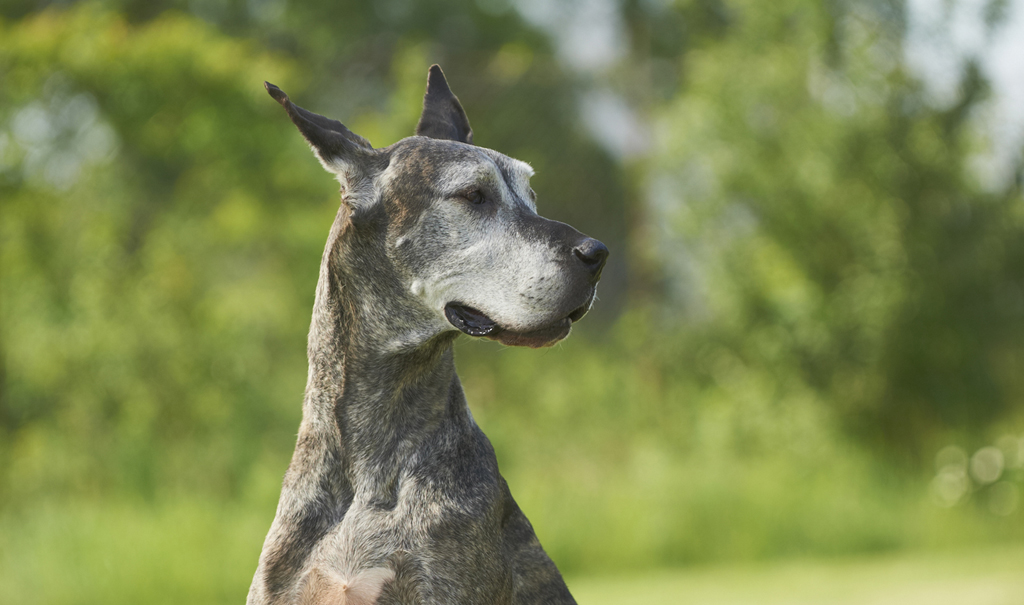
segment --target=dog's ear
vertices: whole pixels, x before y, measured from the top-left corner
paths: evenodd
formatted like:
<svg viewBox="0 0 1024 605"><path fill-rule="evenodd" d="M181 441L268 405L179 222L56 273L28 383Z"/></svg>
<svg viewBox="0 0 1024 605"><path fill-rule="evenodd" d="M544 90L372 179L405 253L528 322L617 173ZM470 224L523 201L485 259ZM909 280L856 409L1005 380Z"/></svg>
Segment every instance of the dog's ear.
<svg viewBox="0 0 1024 605"><path fill-rule="evenodd" d="M379 155L366 139L352 132L341 123L306 110L294 104L282 90L269 82L265 82L265 87L269 94L284 107L292 121L312 148L316 156L327 171L337 175L343 185L360 175L364 175Z"/></svg>
<svg viewBox="0 0 1024 605"><path fill-rule="evenodd" d="M472 144L472 130L465 112L458 99L452 92L440 67L435 64L429 68L427 87L423 103L423 112L416 129L417 135L438 139L452 140Z"/></svg>

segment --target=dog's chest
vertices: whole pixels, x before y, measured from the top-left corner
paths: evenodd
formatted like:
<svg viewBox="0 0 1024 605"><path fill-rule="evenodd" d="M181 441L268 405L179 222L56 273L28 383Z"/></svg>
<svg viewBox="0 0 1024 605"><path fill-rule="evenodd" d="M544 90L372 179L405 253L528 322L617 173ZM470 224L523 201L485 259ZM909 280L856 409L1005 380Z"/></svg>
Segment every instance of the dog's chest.
<svg viewBox="0 0 1024 605"><path fill-rule="evenodd" d="M410 478L399 487L397 499L391 507L356 499L341 522L320 540L308 560L304 576L320 574L343 578L382 575L387 578L379 604L402 603L402 599L387 595L416 594L419 602L433 602L430 595L443 586L444 601L453 598L452 591L464 592L464 602L500 603L508 592L511 581L503 529L503 518L506 507L505 492L495 483L490 490L478 485L469 489L441 482Z"/></svg>

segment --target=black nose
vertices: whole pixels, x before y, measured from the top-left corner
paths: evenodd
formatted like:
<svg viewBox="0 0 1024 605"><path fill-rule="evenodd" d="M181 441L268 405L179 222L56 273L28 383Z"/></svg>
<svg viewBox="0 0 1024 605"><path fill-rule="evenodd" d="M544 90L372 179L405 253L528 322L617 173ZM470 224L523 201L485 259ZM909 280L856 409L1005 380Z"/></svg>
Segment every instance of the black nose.
<svg viewBox="0 0 1024 605"><path fill-rule="evenodd" d="M582 262L591 275L591 279L592 283L596 283L600 278L602 270L606 262L609 252L606 246L601 242L592 238L587 238L573 249L574 255Z"/></svg>

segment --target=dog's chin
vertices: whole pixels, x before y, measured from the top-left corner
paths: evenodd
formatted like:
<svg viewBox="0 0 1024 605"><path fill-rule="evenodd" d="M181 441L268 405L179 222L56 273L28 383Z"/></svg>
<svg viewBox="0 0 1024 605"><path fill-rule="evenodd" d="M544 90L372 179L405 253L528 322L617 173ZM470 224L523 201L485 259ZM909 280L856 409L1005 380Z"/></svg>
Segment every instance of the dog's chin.
<svg viewBox="0 0 1024 605"><path fill-rule="evenodd" d="M561 319L540 328L528 331L517 331L505 328L478 310L458 303L450 303L445 306L445 315L450 323L465 334L476 337L482 337L497 341L508 346L524 346L534 348L539 348L553 345L569 335L573 323L582 318L589 309L592 299Z"/></svg>

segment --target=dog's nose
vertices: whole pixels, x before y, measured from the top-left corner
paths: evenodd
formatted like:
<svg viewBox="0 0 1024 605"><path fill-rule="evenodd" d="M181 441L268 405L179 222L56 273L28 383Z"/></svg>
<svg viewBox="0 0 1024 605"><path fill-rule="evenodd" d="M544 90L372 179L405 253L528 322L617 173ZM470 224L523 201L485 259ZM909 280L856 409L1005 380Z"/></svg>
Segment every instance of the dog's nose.
<svg viewBox="0 0 1024 605"><path fill-rule="evenodd" d="M605 265L609 252L606 246L601 242L592 238L587 238L573 249L574 254L584 265L590 273L592 283L596 283L600 278L602 270Z"/></svg>

